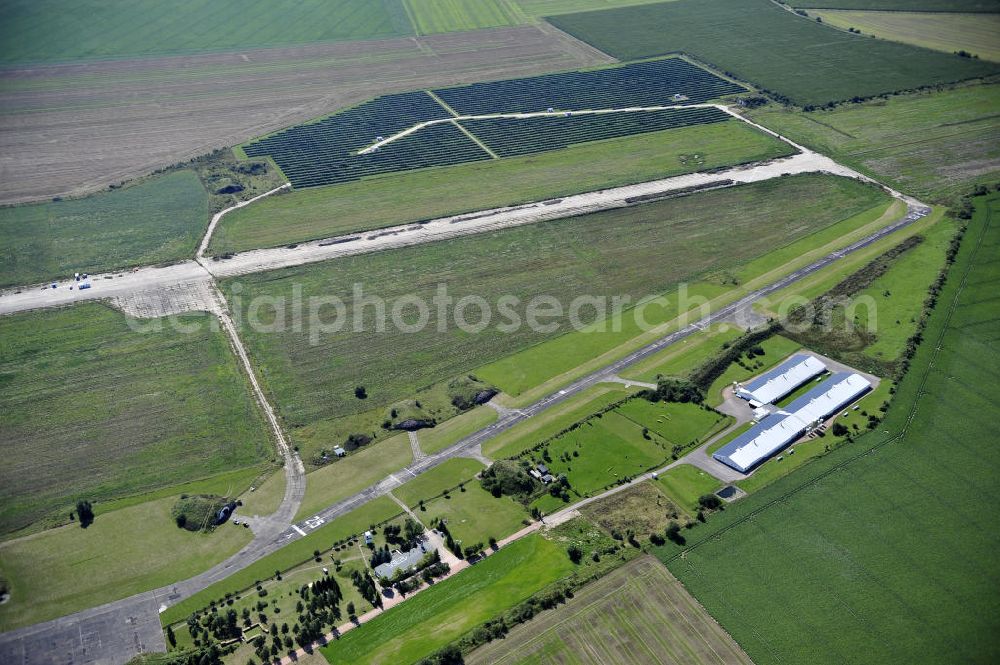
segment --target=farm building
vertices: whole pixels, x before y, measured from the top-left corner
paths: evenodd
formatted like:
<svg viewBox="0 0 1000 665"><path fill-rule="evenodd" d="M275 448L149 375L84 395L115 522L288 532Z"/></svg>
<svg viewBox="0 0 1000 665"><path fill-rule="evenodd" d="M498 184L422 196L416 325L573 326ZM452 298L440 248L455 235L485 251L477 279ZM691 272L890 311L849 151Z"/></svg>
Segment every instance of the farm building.
<svg viewBox="0 0 1000 665"><path fill-rule="evenodd" d="M816 357L806 354L796 354L791 357L773 369L763 374L744 385L737 384L736 395L750 402L755 406L766 404L771 404L787 395L806 382L826 371L826 366Z"/></svg>
<svg viewBox="0 0 1000 665"><path fill-rule="evenodd" d="M776 413L765 418L757 424L712 454L715 459L742 473L748 472L795 440L805 430L800 420L788 414Z"/></svg>
<svg viewBox="0 0 1000 665"><path fill-rule="evenodd" d="M842 372L836 373L808 392L787 405L784 410L794 416L807 427L830 416L871 389L871 383L866 379L857 373Z"/></svg>
<svg viewBox="0 0 1000 665"><path fill-rule="evenodd" d="M788 445L819 422L832 415L871 389L871 383L858 373L842 372L834 374L775 414L767 416L747 431L714 453L715 459L742 473L746 473Z"/></svg>

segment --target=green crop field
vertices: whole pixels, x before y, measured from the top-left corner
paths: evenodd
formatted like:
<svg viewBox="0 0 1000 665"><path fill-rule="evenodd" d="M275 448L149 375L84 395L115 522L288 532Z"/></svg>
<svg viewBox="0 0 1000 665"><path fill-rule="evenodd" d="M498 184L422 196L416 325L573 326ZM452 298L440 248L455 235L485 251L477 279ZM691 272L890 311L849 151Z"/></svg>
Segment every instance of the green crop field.
<svg viewBox="0 0 1000 665"><path fill-rule="evenodd" d="M208 534L191 532L177 527L170 512L176 497L168 497L98 515L86 530L72 524L0 544L0 575L11 583L12 599L0 607L0 632L61 616L191 577L230 556L252 539L249 530L227 524Z"/></svg>
<svg viewBox="0 0 1000 665"><path fill-rule="evenodd" d="M776 92L799 105L815 105L989 75L1000 72L1000 66L884 40L877 40L833 29L794 14L767 0L679 0L673 2L557 16L549 19L557 27L619 59L628 60L682 51L762 88Z"/></svg>
<svg viewBox="0 0 1000 665"><path fill-rule="evenodd" d="M999 489L994 423L1000 410L996 315L1000 300L995 285L1000 275L996 254L1000 244L1000 195L981 199L914 360L878 430L842 447L731 506L688 533L683 559L677 546L667 545L658 552L671 570L740 643L756 663L920 662L924 663L993 662L1000 658L1000 646L994 638L999 628L1000 601L983 587L1000 578L996 549L1000 544L994 524L997 511L987 499Z"/></svg>
<svg viewBox="0 0 1000 665"><path fill-rule="evenodd" d="M739 122L733 121L575 145L565 149L526 156L384 175L357 182L306 189L261 201L227 215L216 230L209 249L216 254L291 243L550 198L662 178L705 169L773 158L789 154L790 146Z"/></svg>
<svg viewBox="0 0 1000 665"><path fill-rule="evenodd" d="M186 170L159 176L122 190L100 193L85 198L11 207L0 207L0 287L36 283L51 279L65 279L77 272L96 272L187 258L192 256L209 219L208 196L196 174Z"/></svg>
<svg viewBox="0 0 1000 665"><path fill-rule="evenodd" d="M306 536L292 542L273 553L169 608L161 614L161 621L164 626L184 620L192 613L208 606L211 601L218 601L228 594L236 594L252 587L258 582L272 578L276 571L285 571L297 568L302 564L313 559L313 552L319 550L323 556L343 557L350 554L350 548L331 549L335 543L352 536L358 536L372 526L397 518L403 513L400 507L388 497L381 496L312 531Z"/></svg>
<svg viewBox="0 0 1000 665"><path fill-rule="evenodd" d="M528 18L520 9L515 0L402 0L405 4L418 34L424 34L481 29L517 25L527 22Z"/></svg>
<svg viewBox="0 0 1000 665"><path fill-rule="evenodd" d="M1000 32L1000 14L885 11L812 10L809 14L819 16L825 24L845 29L853 28L867 35L950 53L964 50L986 60L1000 61L1000 49L996 37Z"/></svg>
<svg viewBox="0 0 1000 665"><path fill-rule="evenodd" d="M911 194L938 200L962 193L976 183L992 183L997 179L995 166L1000 157L1000 118L995 111L1000 101L1000 85L966 86L940 92L920 93L811 113L777 111L770 107L751 114L756 121L839 161Z"/></svg>
<svg viewBox="0 0 1000 665"><path fill-rule="evenodd" d="M208 328L212 317L206 314L183 315L182 324L199 324L196 332L182 333L167 326L159 333L130 330L126 316L101 304L84 304L66 308L0 317L0 375L4 385L0 398L0 440L5 460L0 473L0 531L5 533L24 527L57 511L62 522L77 499L105 501L255 465L272 453L264 423L224 335Z"/></svg>
<svg viewBox="0 0 1000 665"><path fill-rule="evenodd" d="M691 513L698 511L698 500L701 496L714 492L720 488L722 482L698 468L687 464L681 464L663 473L653 482L661 488L667 496Z"/></svg>
<svg viewBox="0 0 1000 665"><path fill-rule="evenodd" d="M773 180L643 205L378 253L345 257L333 262L242 277L224 282L224 292L238 283L243 291L235 305L244 321L262 324L244 326L244 338L295 442L310 451L330 443L316 424L390 405L424 387L457 376L550 337L570 327L564 318L555 330L526 325L498 328L505 320L491 314L493 324L477 333L461 331L451 315L438 323L438 307L430 307L427 325L418 331L396 327L388 317L384 332L377 332L376 307L358 307L358 319L341 332L322 332L317 325L295 324L294 318L310 316L305 306L297 312L289 300L298 288L306 301L316 294L342 298L348 319L354 317L354 284L387 302L386 313L396 307L401 318L411 322L414 311L398 308L401 296L417 296L430 303L443 283L455 301L467 295L484 297L492 311L502 295L519 298L519 309L541 293L559 298L566 308L574 297L630 295L635 300L711 271L762 255L875 205L885 197L880 191L847 179L818 175L808 175ZM279 315L273 307L251 306L258 296L285 298L286 307L277 308L287 324L282 331L271 331ZM604 344L596 333L590 345L578 348L569 368L592 357L593 344ZM550 373L568 360L564 354L553 358L547 368ZM356 399L354 387L365 385L368 399ZM504 386L494 375L483 372L479 378ZM607 337L615 343L622 333L608 332ZM478 321L474 311L468 313L470 324ZM633 241L638 233L644 238L640 246ZM517 314L525 324L528 311ZM332 325L327 311L321 321Z"/></svg>
<svg viewBox="0 0 1000 665"><path fill-rule="evenodd" d="M124 0L73 2L62 0L11 0L5 4L5 20L0 28L0 62L17 63L102 58L115 58L235 50L411 35L412 27L401 0L182 0L166 4L152 0Z"/></svg>
<svg viewBox="0 0 1000 665"><path fill-rule="evenodd" d="M307 478L306 493L295 519L303 519L380 481L391 473L398 471L413 461L411 449L406 433L399 433L374 446L363 448L344 458L338 459L308 474Z"/></svg>
<svg viewBox="0 0 1000 665"><path fill-rule="evenodd" d="M565 605L513 628L506 637L479 648L464 658L467 665L516 665L534 663L581 663L598 662L610 665L684 665L751 664L750 660L732 639L686 591L667 569L650 557L640 557L580 589Z"/></svg>
<svg viewBox="0 0 1000 665"><path fill-rule="evenodd" d="M381 663L408 665L429 655L479 624L515 605L572 570L573 566L563 549L540 536L532 535L512 543L473 567L418 594L400 606L392 609L346 634L321 650L331 665L347 664L358 665Z"/></svg>

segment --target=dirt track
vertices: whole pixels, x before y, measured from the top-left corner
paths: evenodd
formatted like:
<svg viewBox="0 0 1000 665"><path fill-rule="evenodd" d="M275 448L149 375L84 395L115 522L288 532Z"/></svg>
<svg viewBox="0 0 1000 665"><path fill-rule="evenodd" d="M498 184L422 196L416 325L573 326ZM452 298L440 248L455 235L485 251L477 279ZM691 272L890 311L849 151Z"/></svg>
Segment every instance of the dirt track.
<svg viewBox="0 0 1000 665"><path fill-rule="evenodd" d="M528 26L465 33L224 53L7 68L0 70L0 204L85 193L180 161L359 102L379 94L584 67L607 62L612 59L558 31Z"/></svg>

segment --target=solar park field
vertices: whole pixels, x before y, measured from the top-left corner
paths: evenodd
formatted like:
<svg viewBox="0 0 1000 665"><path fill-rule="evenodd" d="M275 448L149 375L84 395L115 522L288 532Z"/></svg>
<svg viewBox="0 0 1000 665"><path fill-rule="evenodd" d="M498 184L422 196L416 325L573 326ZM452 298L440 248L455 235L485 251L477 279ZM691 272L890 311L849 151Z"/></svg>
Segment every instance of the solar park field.
<svg viewBox="0 0 1000 665"><path fill-rule="evenodd" d="M746 90L683 59L671 58L597 70L572 72L476 84L436 90L431 94L421 91L383 96L320 120L296 126L245 144L241 149L249 157L271 156L296 189L349 182L380 174L437 166L444 166L545 151L591 141L719 122L730 117L716 109L663 110L576 116L564 115L523 119L496 119L448 120L457 116L555 111L556 112L676 105L675 94L686 104L700 103ZM358 153L380 140L427 121L440 121L362 155Z"/></svg>

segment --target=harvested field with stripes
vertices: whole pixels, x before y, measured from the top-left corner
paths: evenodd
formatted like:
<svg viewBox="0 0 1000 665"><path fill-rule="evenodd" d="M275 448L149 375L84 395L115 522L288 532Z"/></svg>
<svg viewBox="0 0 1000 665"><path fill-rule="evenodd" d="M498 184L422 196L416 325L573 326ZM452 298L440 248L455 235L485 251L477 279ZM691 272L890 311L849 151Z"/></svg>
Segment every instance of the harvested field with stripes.
<svg viewBox="0 0 1000 665"><path fill-rule="evenodd" d="M339 43L328 43L226 52L52 64L13 65L0 68L0 151L8 161L0 181L0 202L13 203L88 193L116 182L259 136L386 94L606 64L611 58L557 31L525 26L463 33Z"/></svg>
<svg viewBox="0 0 1000 665"><path fill-rule="evenodd" d="M467 665L538 663L598 663L602 665L736 663L752 663L742 650L664 567L650 557L641 557L582 589L564 605L515 628L502 640L490 643L466 656Z"/></svg>

